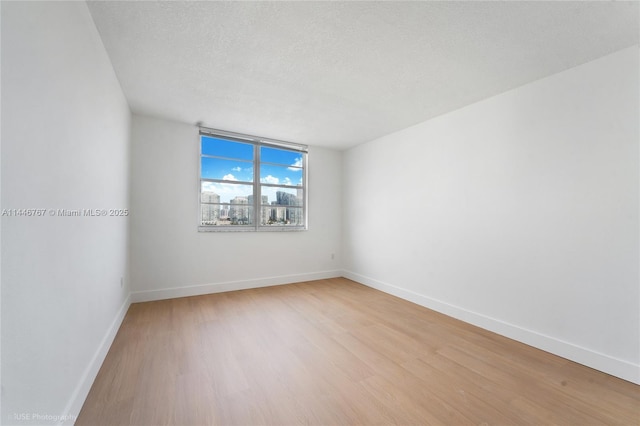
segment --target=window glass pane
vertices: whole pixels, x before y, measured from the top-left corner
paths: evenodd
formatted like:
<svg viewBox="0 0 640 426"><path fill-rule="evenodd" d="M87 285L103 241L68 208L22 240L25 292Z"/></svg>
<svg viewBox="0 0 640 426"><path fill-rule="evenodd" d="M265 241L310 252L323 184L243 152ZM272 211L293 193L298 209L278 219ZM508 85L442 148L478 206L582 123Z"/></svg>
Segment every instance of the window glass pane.
<svg viewBox="0 0 640 426"><path fill-rule="evenodd" d="M282 185L288 185L295 186L303 184L303 177L302 168L272 165L268 165L261 163L260 166L260 182L262 183Z"/></svg>
<svg viewBox="0 0 640 426"><path fill-rule="evenodd" d="M248 143L244 143L226 140L224 139L201 135L201 153L205 155L212 155L224 157L248 160L253 161L253 145Z"/></svg>
<svg viewBox="0 0 640 426"><path fill-rule="evenodd" d="M201 204L201 215L202 213L201 225L210 226L228 226L253 225L253 215L254 207L247 204Z"/></svg>
<svg viewBox="0 0 640 426"><path fill-rule="evenodd" d="M201 225L220 225L219 220L220 222L220 217L221 205L217 204L201 204Z"/></svg>
<svg viewBox="0 0 640 426"><path fill-rule="evenodd" d="M251 185L227 183L209 182L201 182L201 202L215 202L235 204L248 203L249 201L249 197L253 197L253 186Z"/></svg>
<svg viewBox="0 0 640 426"><path fill-rule="evenodd" d="M262 185L261 188L261 193L262 197L261 204L288 206L302 206L304 199L304 191L302 187L296 188L274 187Z"/></svg>
<svg viewBox="0 0 640 426"><path fill-rule="evenodd" d="M207 179L218 179L232 181L236 181L253 182L253 163L244 161L229 160L205 157L201 157L201 177Z"/></svg>
<svg viewBox="0 0 640 426"><path fill-rule="evenodd" d="M227 208L221 211L221 225L253 225L253 206L245 204L230 203Z"/></svg>
<svg viewBox="0 0 640 426"><path fill-rule="evenodd" d="M261 206L261 225L282 226L304 226L304 222L303 209L300 207L293 207L277 206Z"/></svg>
<svg viewBox="0 0 640 426"><path fill-rule="evenodd" d="M253 206L246 204L201 204L202 216L201 225L214 226L230 226L253 225Z"/></svg>
<svg viewBox="0 0 640 426"><path fill-rule="evenodd" d="M299 152L287 150L273 148L267 147L261 147L260 156L262 162L267 162L280 164L290 166L303 167L303 154Z"/></svg>

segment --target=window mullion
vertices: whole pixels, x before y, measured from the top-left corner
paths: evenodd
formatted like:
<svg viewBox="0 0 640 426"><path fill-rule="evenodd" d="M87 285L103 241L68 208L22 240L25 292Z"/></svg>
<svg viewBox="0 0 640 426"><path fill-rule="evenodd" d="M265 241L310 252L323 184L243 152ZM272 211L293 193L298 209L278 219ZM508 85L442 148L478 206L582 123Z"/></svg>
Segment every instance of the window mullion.
<svg viewBox="0 0 640 426"><path fill-rule="evenodd" d="M261 210L261 199L260 176L260 148L259 144L254 144L254 193L255 195L253 205L253 214L255 229L257 230L261 226L259 221Z"/></svg>

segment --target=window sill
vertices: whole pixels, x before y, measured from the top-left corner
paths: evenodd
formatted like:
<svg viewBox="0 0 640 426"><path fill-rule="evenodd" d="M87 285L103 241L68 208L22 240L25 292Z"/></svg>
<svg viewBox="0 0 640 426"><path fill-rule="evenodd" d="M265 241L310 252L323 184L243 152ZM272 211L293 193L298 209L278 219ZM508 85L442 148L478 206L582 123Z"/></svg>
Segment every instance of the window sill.
<svg viewBox="0 0 640 426"><path fill-rule="evenodd" d="M306 231L309 229L306 227L293 227L273 226L269 226L257 228L250 226L198 226L198 232L208 233L227 232L295 232Z"/></svg>

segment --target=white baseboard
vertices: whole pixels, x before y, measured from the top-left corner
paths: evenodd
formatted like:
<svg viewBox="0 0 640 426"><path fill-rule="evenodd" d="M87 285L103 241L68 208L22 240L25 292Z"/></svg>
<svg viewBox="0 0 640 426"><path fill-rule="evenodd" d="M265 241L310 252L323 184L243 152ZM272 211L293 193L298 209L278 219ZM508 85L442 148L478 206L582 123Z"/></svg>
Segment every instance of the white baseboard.
<svg viewBox="0 0 640 426"><path fill-rule="evenodd" d="M131 303L131 299L129 295L123 303L99 345L93 357L84 372L65 409L58 425L73 425L78 416L87 397L93 383L103 363Z"/></svg>
<svg viewBox="0 0 640 426"><path fill-rule="evenodd" d="M570 360L640 385L640 365L616 358L546 335L478 313L405 289L346 270L341 275L347 278L370 287L401 298L468 323Z"/></svg>
<svg viewBox="0 0 640 426"><path fill-rule="evenodd" d="M154 290L131 292L131 299L132 303L151 301L175 298L201 295L214 293L255 288L310 281L323 279L334 278L342 276L342 270L332 270L310 273L278 276L272 277L246 280L225 282Z"/></svg>

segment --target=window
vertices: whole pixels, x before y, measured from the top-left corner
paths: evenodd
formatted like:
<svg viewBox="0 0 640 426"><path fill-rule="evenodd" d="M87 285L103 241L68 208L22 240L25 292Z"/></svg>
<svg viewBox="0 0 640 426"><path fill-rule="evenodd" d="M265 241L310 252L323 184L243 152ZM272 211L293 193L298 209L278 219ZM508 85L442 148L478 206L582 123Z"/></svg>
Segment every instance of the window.
<svg viewBox="0 0 640 426"><path fill-rule="evenodd" d="M210 129L200 128L200 178L199 199L200 207L199 230L204 231L280 230L304 230L307 226L307 182L306 174L307 150L306 146Z"/></svg>

